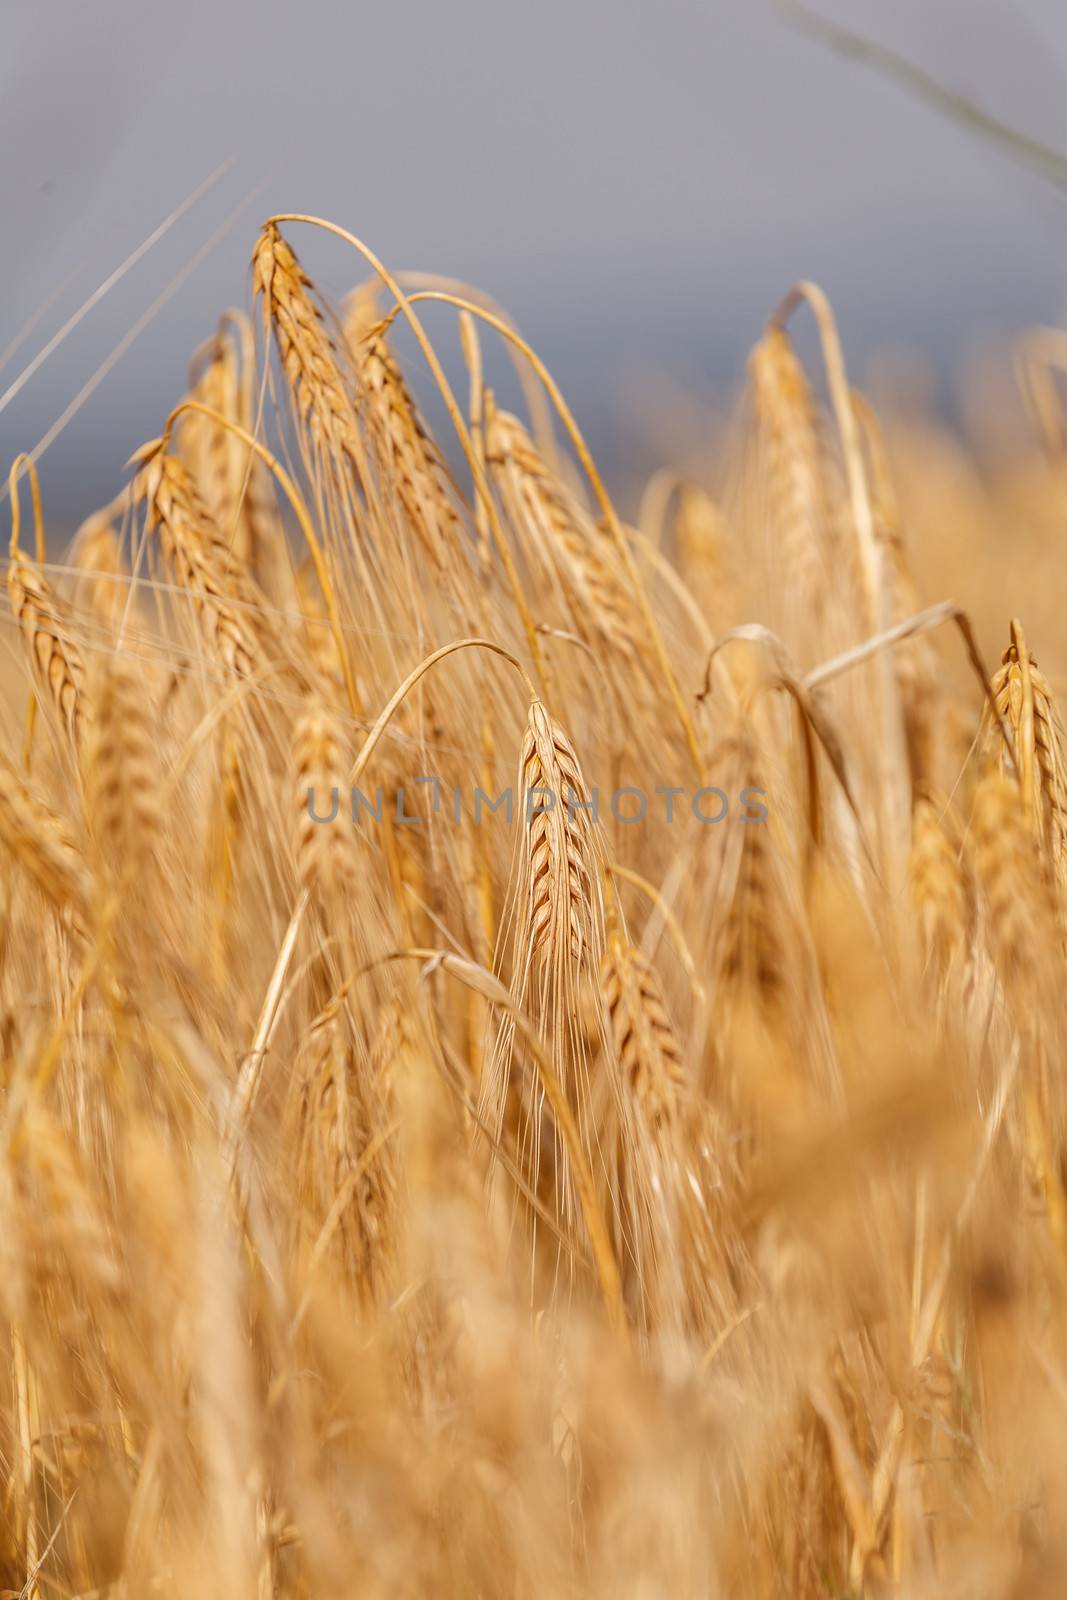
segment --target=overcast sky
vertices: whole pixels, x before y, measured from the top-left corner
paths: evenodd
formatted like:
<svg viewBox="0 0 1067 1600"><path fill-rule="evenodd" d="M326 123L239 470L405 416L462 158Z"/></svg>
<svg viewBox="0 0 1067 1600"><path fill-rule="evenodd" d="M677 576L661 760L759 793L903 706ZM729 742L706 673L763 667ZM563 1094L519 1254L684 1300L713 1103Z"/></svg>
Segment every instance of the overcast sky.
<svg viewBox="0 0 1067 1600"><path fill-rule="evenodd" d="M47 502L65 522L113 492L130 449L155 431L183 383L188 356L226 305L248 298L247 262L257 223L274 209L317 210L355 229L393 266L434 270L478 282L508 306L568 390L595 440L610 438L617 396L634 371L656 365L710 385L735 380L761 321L796 277L814 276L832 296L854 364L883 343L923 345L950 369L981 334L1059 318L1067 303L1067 198L889 83L787 28L768 0L226 0L4 0L0 78L0 353L59 285L67 287L0 376L0 393L67 314L224 158L234 158L227 176L152 250L0 416L0 455L33 445L124 332L244 199L258 189L232 230L174 296L43 461ZM1059 0L826 0L824 10L894 45L1007 120L1067 151L1067 7ZM339 242L293 235L313 274L337 296L360 274Z"/></svg>

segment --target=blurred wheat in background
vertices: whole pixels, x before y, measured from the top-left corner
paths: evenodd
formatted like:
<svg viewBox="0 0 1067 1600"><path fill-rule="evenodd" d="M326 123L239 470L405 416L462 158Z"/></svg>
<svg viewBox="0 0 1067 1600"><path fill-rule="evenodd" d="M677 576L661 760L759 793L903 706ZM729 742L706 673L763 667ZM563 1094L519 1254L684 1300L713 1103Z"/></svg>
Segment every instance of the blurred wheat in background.
<svg viewBox="0 0 1067 1600"><path fill-rule="evenodd" d="M850 381L830 306L813 284L798 285L758 335L729 441L700 477L658 473L633 527L621 520L550 374L474 290L410 295L341 229L337 257L363 283L334 314L295 253L310 218L281 217L255 240L252 317L230 310L193 360L189 390L63 555L47 543L35 469L13 463L0 785L0 1472L0 1591L25 1596L605 1596L1059 1596L1067 1583L1067 1087L1064 1082L1067 801L1056 589L1066 483L1054 337L1036 335L1019 352L1034 441L977 465L919 408L884 423ZM767 820L702 825L686 802L625 823L591 793L759 789ZM483 348L504 340L530 382L527 418L502 410L483 381ZM432 438L397 352L398 323L443 403L458 449ZM513 786L516 814L452 815L448 795ZM458 315L464 364L446 376L430 334ZM351 788L389 796L379 824L349 818ZM813 314L821 362L800 359L793 330ZM585 802L527 812L529 788ZM403 787L415 826L391 808Z"/></svg>

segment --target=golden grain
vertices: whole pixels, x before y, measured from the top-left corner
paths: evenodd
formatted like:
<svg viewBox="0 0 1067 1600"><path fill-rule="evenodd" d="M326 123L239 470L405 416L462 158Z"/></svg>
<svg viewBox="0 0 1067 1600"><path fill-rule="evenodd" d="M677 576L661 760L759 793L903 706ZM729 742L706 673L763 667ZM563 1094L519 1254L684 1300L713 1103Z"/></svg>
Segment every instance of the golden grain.
<svg viewBox="0 0 1067 1600"><path fill-rule="evenodd" d="M590 511L542 428L498 408L484 380L503 321L464 310L474 485L453 479L367 294L350 301L343 333L274 223L255 244L253 286L274 355L230 312L194 362L189 406L136 459L128 557L116 535L122 499L81 527L70 595L46 559L36 482L37 561L19 550L16 500L8 581L10 640L32 663L33 711L16 672L0 727L0 1592L33 1596L568 1596L1038 1595L1064 1592L1067 1197L1065 795L1057 592L1063 465L1033 453L974 472L931 416L887 423L831 369L836 435L778 320L757 344L739 428L719 462L670 462L648 486L637 534L615 518L557 390L549 389L598 498ZM1003 552L1003 529L1048 560L1037 582ZM975 637L1004 642L989 704ZM283 516L298 519L311 564L291 559ZM969 664L934 625L956 618Z"/></svg>

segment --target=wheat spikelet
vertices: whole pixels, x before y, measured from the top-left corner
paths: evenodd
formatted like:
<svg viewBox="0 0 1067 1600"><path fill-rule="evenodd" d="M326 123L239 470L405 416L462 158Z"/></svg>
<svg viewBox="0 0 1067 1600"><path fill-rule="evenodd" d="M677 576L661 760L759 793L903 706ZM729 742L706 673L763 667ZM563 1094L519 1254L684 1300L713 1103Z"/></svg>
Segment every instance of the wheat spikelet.
<svg viewBox="0 0 1067 1600"><path fill-rule="evenodd" d="M814 403L803 369L785 329L770 327L752 353L749 366L757 419L768 450L767 489L772 530L789 583L797 585L799 603L825 593L827 587L828 533L830 518L824 479L823 455Z"/></svg>
<svg viewBox="0 0 1067 1600"><path fill-rule="evenodd" d="M448 568L457 555L463 555L466 538L454 501L454 492L444 461L420 417L403 376L384 336L368 328L368 308L355 296L346 321L345 332L367 399L369 420L377 439L379 457L386 480L391 482L407 520L438 570Z"/></svg>
<svg viewBox="0 0 1067 1600"><path fill-rule="evenodd" d="M909 565L900 512L884 440L876 413L863 396L852 396L867 451L869 490L875 537L882 551L882 568L886 592L886 622L892 626L918 611L916 586ZM893 661L906 727L906 738L914 794L935 780L934 765L937 742L935 722L940 697L935 654L929 639L921 635L903 640L894 651Z"/></svg>
<svg viewBox="0 0 1067 1600"><path fill-rule="evenodd" d="M1067 869L1067 779L1064 761L1063 729L1052 690L1027 647L1019 622L1012 622L1012 642L1007 646L991 685L996 709L1013 734L1020 775L1020 794L1030 828L1042 844L1055 871L1062 875ZM989 722L986 744L1002 772L1009 761L998 729Z"/></svg>
<svg viewBox="0 0 1067 1600"><path fill-rule="evenodd" d="M737 618L739 600L729 557L728 529L722 511L712 498L696 484L685 482L679 489L674 523L680 567L698 602L715 631L725 631Z"/></svg>
<svg viewBox="0 0 1067 1600"><path fill-rule="evenodd" d="M722 839L708 935L708 963L715 976L709 1031L704 1042L703 1080L714 1097L726 1092L741 1123L784 1129L801 1108L835 1096L840 1084L833 1034L834 997L820 969L819 933L823 925L821 872L810 872L804 877L778 826L784 784L767 787L768 758L746 732L727 739L713 762L724 791L735 794L749 788L766 793L768 813L761 821L740 820ZM824 867L830 859L821 855L815 859Z"/></svg>
<svg viewBox="0 0 1067 1600"><path fill-rule="evenodd" d="M85 521L79 529L74 542L74 561L83 576L80 582L86 589L89 610L102 622L110 634L115 631L126 608L129 575L122 557L121 546L109 516L97 512Z"/></svg>
<svg viewBox="0 0 1067 1600"><path fill-rule="evenodd" d="M206 907L209 919L208 940L213 968L221 986L228 971L232 939L232 915L241 839L242 801L242 737L234 719L228 719L220 731L218 769L213 776L211 813L206 845L207 869L212 892Z"/></svg>
<svg viewBox="0 0 1067 1600"><path fill-rule="evenodd" d="M489 405L486 435L487 459L515 527L527 538L533 560L542 568L557 573L579 631L589 630L626 659L635 656L634 636L640 636L635 611L601 546L601 537L571 495L552 475L518 419Z"/></svg>
<svg viewBox="0 0 1067 1600"><path fill-rule="evenodd" d="M300 1096L301 1142L299 1164L303 1182L318 1191L318 1209L323 1216L328 1211L343 1174L343 1167L350 1154L353 1131L349 1073L341 1003L334 998L313 1021L301 1045L297 1063L296 1078Z"/></svg>
<svg viewBox="0 0 1067 1600"><path fill-rule="evenodd" d="M681 1321L683 1301L676 1244L680 1197L678 1183L683 1133L679 1107L683 1078L679 1045L667 1016L657 975L643 956L614 928L609 935L600 973L600 996L614 1061L615 1119L614 1170L610 1179L627 1301L638 1326L667 1328Z"/></svg>
<svg viewBox="0 0 1067 1600"><path fill-rule="evenodd" d="M531 702L520 758L520 802L524 808L523 860L524 902L524 929L530 954L538 962L558 973L568 960L576 966L596 950L597 920L594 913L595 843L589 812L582 808L589 798L576 755L565 734L538 699Z"/></svg>
<svg viewBox="0 0 1067 1600"><path fill-rule="evenodd" d="M395 1213L399 1175L394 1135L395 1094L393 1080L397 1059L411 1047L410 1022L404 1008L394 1001L384 1002L369 1055L353 1041L346 1019L344 997L335 994L315 1017L300 1043L285 1112L285 1124L296 1153L295 1182L316 1229L311 1260L332 1259L368 1302L384 1287L396 1250Z"/></svg>
<svg viewBox="0 0 1067 1600"><path fill-rule="evenodd" d="M738 865L728 911L720 936L719 981L725 991L736 990L757 1001L760 1008L770 1014L780 1011L786 1000L788 975L791 964L783 912L783 902L773 862L773 847L766 824L747 826L741 840Z"/></svg>
<svg viewBox="0 0 1067 1600"><path fill-rule="evenodd" d="M930 795L921 795L916 802L912 822L912 844L909 868L911 895L919 915L925 952L937 971L943 973L969 946L973 930L974 910L970 885L960 858L958 845L949 836L943 817L943 808Z"/></svg>
<svg viewBox="0 0 1067 1600"><path fill-rule="evenodd" d="M135 485L135 495L147 504L149 530L158 530L161 547L179 583L189 592L206 636L227 668L243 677L253 675L264 663L256 631L267 628L263 600L232 552L217 537L188 470L175 456L157 451L142 470ZM255 608L250 612L234 609L231 598Z"/></svg>
<svg viewBox="0 0 1067 1600"><path fill-rule="evenodd" d="M611 1036L623 1081L634 1101L638 1116L652 1133L675 1124L679 1094L683 1081L681 1049L667 1014L660 983L656 972L636 948L614 933L609 939L601 972L601 989Z"/></svg>
<svg viewBox="0 0 1067 1600"><path fill-rule="evenodd" d="M1047 1215L1052 1235L1061 1251L1067 1249L1067 1200L1063 1185L1065 1108L1061 1073L1057 1070L1062 1017L1054 998L1062 983L1062 942L1052 884L1015 781L991 769L979 783L975 796L972 826L977 877L984 897L987 945L1003 985L1009 1013L1025 1053L1023 1100L1025 1119L1025 1176Z"/></svg>
<svg viewBox="0 0 1067 1600"><path fill-rule="evenodd" d="M32 1102L23 1113L22 1133L29 1186L36 1191L28 1207L28 1233L38 1235L37 1270L53 1280L56 1291L62 1292L66 1275L71 1274L85 1292L114 1291L120 1282L120 1267L97 1199L90 1187L88 1171L64 1132L39 1102ZM51 1219L46 1227L40 1219L44 1214Z"/></svg>
<svg viewBox="0 0 1067 1600"><path fill-rule="evenodd" d="M295 851L299 878L304 887L330 899L353 892L357 873L355 838L349 811L349 786L346 779L351 763L346 763L334 719L322 705L313 705L298 718L293 735L293 758L296 781ZM336 803L336 815L331 821L315 821L332 815Z"/></svg>
<svg viewBox="0 0 1067 1600"><path fill-rule="evenodd" d="M296 587L302 614L306 620L305 636L309 655L324 678L337 687L343 687L343 668L335 637L332 631L312 563L309 559L298 568L295 575Z"/></svg>
<svg viewBox="0 0 1067 1600"><path fill-rule="evenodd" d="M22 778L6 760L0 758L0 838L7 850L33 880L58 912L71 911L77 919L84 919L91 896L91 878L82 855L63 821L32 793Z"/></svg>
<svg viewBox="0 0 1067 1600"><path fill-rule="evenodd" d="M1023 819L1018 785L1002 774L991 770L979 783L975 796L972 824L976 870L986 904L989 940L993 954L1010 992L1014 997L1032 996L1040 975L1040 954L1054 943L1054 920L1048 892L1034 840Z"/></svg>
<svg viewBox="0 0 1067 1600"><path fill-rule="evenodd" d="M202 413L190 411L181 417L178 438L178 451L195 481L201 499L216 526L241 560L249 558L246 537L237 514L243 474L242 456L248 453L228 428ZM243 427L247 423L242 411L237 356L231 339L221 329L209 342L201 357L194 358L194 372L189 398Z"/></svg>
<svg viewBox="0 0 1067 1600"><path fill-rule="evenodd" d="M90 704L86 692L84 660L74 636L73 623L67 606L54 592L44 576L22 552L16 549L12 554L7 575L8 591L12 608L19 621L37 676L75 743L80 743L91 720Z"/></svg>
<svg viewBox="0 0 1067 1600"><path fill-rule="evenodd" d="M263 297L265 323L273 329L283 368L298 416L308 426L313 445L338 461L346 457L359 479L363 452L359 439L356 412L336 346L323 325L322 314L311 295L312 287L295 254L274 224L267 224L257 241L252 261L253 293Z"/></svg>
<svg viewBox="0 0 1067 1600"><path fill-rule="evenodd" d="M134 662L118 654L101 657L92 675L97 715L88 763L88 808L98 849L117 878L137 879L142 892L146 887L142 877L154 857L162 827L158 749L150 730L148 708L141 675Z"/></svg>
<svg viewBox="0 0 1067 1600"><path fill-rule="evenodd" d="M222 541L275 599L284 592L284 533L279 524L268 467L231 427L202 412L191 410L180 416L177 435L178 453L189 468L202 501ZM220 321L217 331L194 358L189 399L248 433L254 432L254 342L251 327L243 313L231 309Z"/></svg>
<svg viewBox="0 0 1067 1600"><path fill-rule="evenodd" d="M598 831L589 811L580 808L589 798L575 753L562 729L539 699L531 702L519 760L517 805L520 809L521 842L510 907L503 922L512 929L514 988L519 1004L529 1008L535 1026L550 1040L563 1092L570 1096L585 1146L593 1148L599 1101L591 1078L588 1042L575 1016L580 977L596 973L603 941ZM508 1123L528 1187L569 1227L578 1218L569 1162L555 1117L549 1117L536 1074L531 1075L525 1040L517 1040L510 1017L500 1027L480 1090L490 1125L503 1137Z"/></svg>

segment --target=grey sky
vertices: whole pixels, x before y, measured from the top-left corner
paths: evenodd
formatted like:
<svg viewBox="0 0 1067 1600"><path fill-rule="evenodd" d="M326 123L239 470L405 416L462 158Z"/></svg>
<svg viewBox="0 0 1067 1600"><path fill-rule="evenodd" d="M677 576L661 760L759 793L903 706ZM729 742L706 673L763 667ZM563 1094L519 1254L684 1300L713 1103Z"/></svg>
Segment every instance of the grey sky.
<svg viewBox="0 0 1067 1600"><path fill-rule="evenodd" d="M394 266L433 269L476 281L508 306L566 386L595 440L608 440L619 379L650 362L710 382L732 380L765 315L797 276L815 276L832 296L855 361L883 342L923 344L951 364L980 332L1058 318L1067 296L1067 199L887 83L787 29L766 0L310 0L4 0L0 65L0 351L72 268L75 281L0 378L0 391L66 314L226 155L236 158L230 174L131 274L0 417L0 454L33 445L126 328L245 195L264 185L231 234L182 288L44 460L46 500L65 522L116 487L125 455L156 428L182 384L188 356L225 305L247 297L247 262L257 222L275 208L320 211L356 229ZM1061 0L826 0L825 10L891 42L999 114L1067 151L1067 25ZM297 246L326 289L340 295L360 273L340 244L303 234Z"/></svg>

